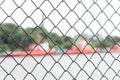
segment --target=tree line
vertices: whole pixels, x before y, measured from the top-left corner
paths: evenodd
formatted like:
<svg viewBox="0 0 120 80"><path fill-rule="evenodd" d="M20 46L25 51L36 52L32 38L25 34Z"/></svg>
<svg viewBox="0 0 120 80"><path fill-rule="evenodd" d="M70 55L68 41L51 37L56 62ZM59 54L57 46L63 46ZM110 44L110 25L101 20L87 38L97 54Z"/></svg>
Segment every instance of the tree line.
<svg viewBox="0 0 120 80"><path fill-rule="evenodd" d="M41 41L42 42L47 42L49 43L49 47L51 48L55 47L53 48L62 49L60 50L65 49L69 49L77 40L74 38L70 38L72 37L64 35L62 36L58 35L58 34L51 31L52 32L48 32L43 26L38 26L31 28L27 27L29 28L23 28L20 26L14 25L16 24L9 23L5 23L0 25L0 48L3 49L11 50L13 51L17 49L18 50L24 50L29 44L33 43L37 45L35 37L36 34L40 34L42 36ZM90 45L91 46L95 48L99 48L101 49L105 48L110 47L119 42L120 41L120 37L118 36L111 36L109 35L103 38L99 36L96 35L95 38L96 36L95 40L93 37L89 37L88 39L89 34L88 36L83 36L85 35L81 36L84 37L84 38Z"/></svg>
<svg viewBox="0 0 120 80"><path fill-rule="evenodd" d="M5 24L1 24L0 27L0 48L6 49L9 50L14 50L18 49L19 50L23 50L27 47L28 47L29 44L33 43L37 45L35 37L36 34L40 34L41 36L42 37L40 42L42 43L43 42L47 42L49 43L49 47L51 48L55 47L56 48L60 48L62 49L70 47L72 42L73 42L73 38L72 38L68 36L61 36L57 34L52 32L48 32L43 26L39 27L41 26L37 26L32 28L27 27L29 28L23 28L20 26L16 26L15 24L9 23L3 23Z"/></svg>

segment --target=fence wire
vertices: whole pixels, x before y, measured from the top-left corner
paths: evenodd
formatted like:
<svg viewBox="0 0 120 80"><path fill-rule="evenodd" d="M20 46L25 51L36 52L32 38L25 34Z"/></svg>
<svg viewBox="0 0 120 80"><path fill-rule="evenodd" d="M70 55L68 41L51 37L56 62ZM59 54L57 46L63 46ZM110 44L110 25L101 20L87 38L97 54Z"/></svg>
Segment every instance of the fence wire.
<svg viewBox="0 0 120 80"><path fill-rule="evenodd" d="M61 0L0 0L0 56L1 54L0 61L0 79L3 80L119 80L120 78L120 48L119 43L120 39L119 34L120 36L120 9L119 0Z"/></svg>

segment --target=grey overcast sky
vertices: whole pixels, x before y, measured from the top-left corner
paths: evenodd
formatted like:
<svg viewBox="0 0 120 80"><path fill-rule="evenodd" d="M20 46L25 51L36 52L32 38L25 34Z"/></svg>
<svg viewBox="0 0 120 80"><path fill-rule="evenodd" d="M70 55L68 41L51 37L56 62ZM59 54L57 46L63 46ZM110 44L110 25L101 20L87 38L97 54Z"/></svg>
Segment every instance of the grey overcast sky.
<svg viewBox="0 0 120 80"><path fill-rule="evenodd" d="M100 33L98 34L107 35L108 32L108 34L120 36L120 31L119 33L120 27L120 1L118 0L80 0L64 0L66 2L61 2L62 0L45 0L45 2L43 3L44 0L0 0L0 22L6 23L10 22L13 23L17 22L16 23L19 25L20 25L25 28L28 27L35 27L35 26L40 24L42 20L42 10L45 15L46 16L44 20L44 27L49 31L54 30L51 32L55 32L61 35L60 31L61 30L63 34L66 34L67 31L69 30L69 32L67 34L67 35L72 36L74 36L79 33L80 35L81 33L93 35L93 33L96 34ZM18 5L21 8L17 8ZM36 9L36 7L39 7L39 9ZM87 26L89 26L90 27L86 29ZM28 17L27 16L27 15L31 17L30 18ZM12 17L7 17L7 16L11 16ZM72 10L74 11L70 11L70 9ZM107 4L110 3L110 5ZM16 3L17 5L17 6L15 5ZM16 21L14 22L14 19ZM56 27L56 28L53 27L57 26ZM78 33L76 31L77 29ZM66 19L61 19L64 18ZM100 28L103 27L102 29ZM23 3L24 1L24 5ZM57 29L59 28L59 30ZM95 19L97 20L94 20ZM74 28L71 28L72 27Z"/></svg>

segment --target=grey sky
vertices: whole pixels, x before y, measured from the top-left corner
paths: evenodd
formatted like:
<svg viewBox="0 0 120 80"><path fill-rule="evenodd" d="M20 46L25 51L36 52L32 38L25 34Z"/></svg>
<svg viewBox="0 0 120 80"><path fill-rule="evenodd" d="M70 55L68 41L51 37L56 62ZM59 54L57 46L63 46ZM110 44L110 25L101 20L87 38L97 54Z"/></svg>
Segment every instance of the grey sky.
<svg viewBox="0 0 120 80"><path fill-rule="evenodd" d="M42 17L42 13L41 10L42 10L46 17L45 16L44 23L44 27L49 31L53 30L53 32L55 32L61 35L61 32L58 30L61 30L63 34L66 34L66 33L69 29L69 33L68 31L67 35L73 36L79 33L80 34L82 33L91 35L99 33L99 34L108 35L108 34L115 35L120 35L119 28L120 30L120 8L119 10L120 4L119 6L120 2L119 0L111 0L113 1L107 0L93 0L97 3L92 2L94 1L92 0L82 0L81 3L78 3L78 0L65 0L65 2L60 2L63 0L51 0L47 1L47 0L41 5L41 3L45 0L26 0L26 2L22 5L21 5L25 0L14 0L17 5L20 6L21 6L21 8L17 8L17 7L13 2L13 0L5 0L3 4L1 4L3 0L0 0L0 13L1 17L0 18L0 22L3 22L4 19L4 23L8 22L15 23L14 21L16 21L17 24L20 25L25 28L29 26L30 27L32 27L40 24L42 20L41 15ZM38 7L41 9L36 9L36 7ZM110 3L110 5L106 5L108 4L109 1ZM105 29L101 29L102 26ZM57 28L53 28L56 26L57 26ZM7 16L11 16L12 17L7 17ZM29 19L28 16L31 16ZM70 9L72 10L74 11L70 11ZM89 26L89 28L85 28ZM35 2L36 6L34 4ZM41 7L38 6L42 5L41 6ZM5 10L6 14L4 12ZM78 33L76 31L77 29ZM21 10L23 9L24 11ZM61 19L64 18L66 19ZM110 19L109 21L107 20ZM25 14L24 12L25 10ZM34 14L33 12L34 10ZM116 14L115 12L116 10ZM55 9L57 10L54 10ZM86 11L87 10L89 11ZM101 12L102 11L104 12ZM95 19L97 20L94 20ZM72 27L74 28L71 28Z"/></svg>

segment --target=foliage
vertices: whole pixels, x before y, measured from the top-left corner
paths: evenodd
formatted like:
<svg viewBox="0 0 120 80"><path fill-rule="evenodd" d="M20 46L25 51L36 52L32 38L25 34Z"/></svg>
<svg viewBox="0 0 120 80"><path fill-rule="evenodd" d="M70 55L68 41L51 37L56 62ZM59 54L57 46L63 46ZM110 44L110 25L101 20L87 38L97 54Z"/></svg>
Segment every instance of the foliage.
<svg viewBox="0 0 120 80"><path fill-rule="evenodd" d="M25 28L25 29L20 26L16 26L15 24L9 23L4 23L6 24L1 24L0 27L0 48L4 49L13 50L17 50L15 49L21 50L25 49L28 45L32 43L37 44L36 41L35 36L36 34L40 34L42 38L41 38L40 42L48 42L50 47L50 48L57 47L55 48L67 49L71 47L71 46L74 42L75 41L74 38L72 38L68 36L61 36L55 33L51 32L49 33L44 27L40 27L38 26L34 28ZM85 36L83 35L86 40L90 41L90 45L95 48L99 48L104 49L102 48L110 47L119 42L120 41L120 37L116 36L109 36L109 35L103 38L98 35L94 36L97 38L95 39L91 39L94 37L91 37L88 35ZM99 36L99 41L98 39Z"/></svg>
<svg viewBox="0 0 120 80"><path fill-rule="evenodd" d="M1 43L0 47L3 48L10 50L14 50L19 49L21 50L26 48L28 45L32 43L37 44L36 41L35 36L36 34L40 34L41 36L42 37L40 42L48 42L50 47L52 47L50 48L57 46L55 45L59 45L63 48L66 48L72 44L68 41L72 39L72 38L65 36L59 36L58 34L51 32L50 34L44 27L40 27L38 26L34 28L28 28L24 29L20 26L16 26L15 24L9 23L4 23L6 24L1 24L0 27L0 43Z"/></svg>
<svg viewBox="0 0 120 80"><path fill-rule="evenodd" d="M99 39L101 40L95 39L97 40L92 40L91 43L92 46L95 47L102 49L109 47L111 47L115 44L119 43L120 37L116 36L107 36L104 38Z"/></svg>

